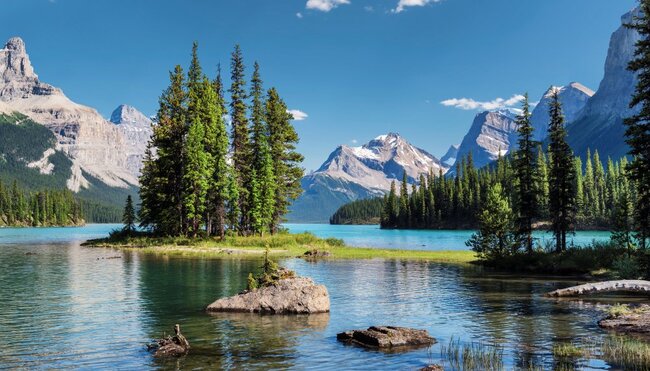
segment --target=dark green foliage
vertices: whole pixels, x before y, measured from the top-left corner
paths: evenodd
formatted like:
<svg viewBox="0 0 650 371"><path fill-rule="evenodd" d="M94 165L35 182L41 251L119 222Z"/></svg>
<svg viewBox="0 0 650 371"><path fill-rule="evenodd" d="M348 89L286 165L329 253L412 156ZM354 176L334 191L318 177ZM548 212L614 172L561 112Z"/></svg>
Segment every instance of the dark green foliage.
<svg viewBox="0 0 650 371"><path fill-rule="evenodd" d="M441 229L473 229L479 227L478 218L489 188L496 184L500 184L506 198L511 205L516 205L519 189L513 166L514 158L504 157L497 160L496 164L470 172L466 161L459 160L460 173L456 173L454 177L436 176L429 174L420 184L417 192L409 194L408 205L420 205L411 215L399 218L399 205L403 204L395 188L384 198L381 224L382 228ZM589 176L589 165L597 161L599 167L603 167L598 157L594 155L587 160L587 165L580 176L575 177L572 187L577 191L582 188L582 202L577 209L576 227L584 229L598 229L605 230L614 228L615 220L614 214L619 210L617 204L621 194L627 194L632 200L635 193L634 185L626 179L625 172L627 159L623 158L616 162L609 160L601 187L597 187L593 174ZM532 221L539 229L549 221L548 205L549 201L548 167L550 168L550 156L542 152L538 147L535 157L535 165L538 175L534 185L536 209L541 211ZM586 201L593 199L602 200L603 205L596 210L593 206L596 202ZM473 182L478 183L478 189L472 192L467 192ZM577 157L572 159L571 168L576 170ZM477 198L479 203L478 211L475 205ZM407 220L408 224L401 224L401 220ZM579 188L576 182L581 182Z"/></svg>
<svg viewBox="0 0 650 371"><path fill-rule="evenodd" d="M131 233L135 231L136 216L132 198L131 195L128 195L126 201L123 213L122 219L123 227L123 231L126 233Z"/></svg>
<svg viewBox="0 0 650 371"><path fill-rule="evenodd" d="M60 226L79 225L84 223L81 206L70 191L66 190L61 191L47 190L36 192L28 192L20 188L15 180L10 187L6 186L0 180L0 226Z"/></svg>
<svg viewBox="0 0 650 371"><path fill-rule="evenodd" d="M341 224L351 225L358 224L379 224L384 208L385 203L384 198L376 197L376 198L357 200L341 206L330 218L330 224L340 225Z"/></svg>
<svg viewBox="0 0 650 371"><path fill-rule="evenodd" d="M576 206L575 169L573 162L573 153L566 139L567 134L564 124L564 118L557 90L553 94L553 99L549 106L550 121L549 126L549 154L551 158L549 176L549 210L551 221L551 228L556 238L556 248L558 253L566 250L566 235L574 230L575 226Z"/></svg>
<svg viewBox="0 0 650 371"><path fill-rule="evenodd" d="M518 148L514 160L514 170L517 187L515 194L516 229L519 236L528 252L532 252L533 248L533 240L532 236L533 222L538 216L538 199L536 185L538 180L536 148L538 143L532 139L534 130L530 121L530 115L527 93L524 97L522 112L517 119L519 137Z"/></svg>
<svg viewBox="0 0 650 371"><path fill-rule="evenodd" d="M145 155L140 183L140 195L142 202L139 215L142 227L150 228L155 234L170 236L183 236L216 235L224 240L228 229L241 235L262 234L267 231L276 232L290 201L298 196L294 186L303 174L298 165L303 157L294 151L298 138L290 122L286 107L275 90L271 89L265 102L259 66L256 62L250 94L245 91L244 66L240 48L236 47L232 55L230 116L232 120L231 144L232 152L228 152L229 140L224 120L225 102L220 71L213 82L203 74L198 57L198 45L195 42L186 79L179 65L170 75L170 85L161 95L156 128ZM250 95L252 100L249 108L245 101ZM250 107L251 119L247 116Z"/></svg>
<svg viewBox="0 0 650 371"><path fill-rule="evenodd" d="M650 0L640 0L641 16L635 19L629 27L635 29L641 36L636 45L635 58L629 63L629 69L637 73L638 81L630 106L632 108L639 107L639 112L625 120L626 130L626 142L630 148L629 154L633 157L627 167L629 179L635 183L637 192L634 218L636 231L640 246L644 250L647 246L647 240L650 236L650 38Z"/></svg>
<svg viewBox="0 0 650 371"><path fill-rule="evenodd" d="M502 186L498 183L490 188L485 202L479 218L479 228L478 232L472 235L466 245L476 252L480 259L490 260L517 253L519 248L519 242L514 232L514 215L508 201L503 192Z"/></svg>

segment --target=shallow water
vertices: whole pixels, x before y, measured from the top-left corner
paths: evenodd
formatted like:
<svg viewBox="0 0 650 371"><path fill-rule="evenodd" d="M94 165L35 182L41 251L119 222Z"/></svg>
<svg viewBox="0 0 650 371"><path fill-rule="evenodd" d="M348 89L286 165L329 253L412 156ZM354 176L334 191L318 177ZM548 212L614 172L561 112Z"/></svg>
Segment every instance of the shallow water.
<svg viewBox="0 0 650 371"><path fill-rule="evenodd" d="M439 343L431 348L392 354L366 350L337 343L336 332L379 324L387 324L425 328L443 344L453 337L468 341L504 344L506 369L532 363L548 369L553 367L552 343L583 337L605 336L595 323L601 315L596 301L560 301L543 298L541 293L577 282L570 280L524 278L489 274L475 268L430 263L373 260L320 262L312 263L297 259L285 260L283 264L326 285L331 295L331 314L312 316L207 315L202 309L216 298L237 293L244 288L247 273L259 266L259 261L235 260L194 260L147 256L108 249L86 248L79 245L81 240L105 234L112 226L89 226L84 228L48 229L0 229L0 290L3 300L0 322L3 333L0 349L0 366L29 368L194 369L397 369L414 370L431 362L442 363ZM156 360L144 349L147 342L171 330L178 322L193 348L187 357L167 361ZM605 369L610 367L602 361L592 360L578 365L584 368ZM606 302L636 300L632 298L609 297ZM336 237L349 233L342 229Z"/></svg>

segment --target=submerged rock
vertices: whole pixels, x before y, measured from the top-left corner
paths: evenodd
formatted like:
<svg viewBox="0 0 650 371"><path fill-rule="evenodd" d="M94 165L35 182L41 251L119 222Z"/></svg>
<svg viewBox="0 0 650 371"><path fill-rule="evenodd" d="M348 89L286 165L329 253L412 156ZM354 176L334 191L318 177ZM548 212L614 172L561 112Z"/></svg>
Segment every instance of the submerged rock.
<svg viewBox="0 0 650 371"><path fill-rule="evenodd" d="M322 285L316 285L311 278L303 277L292 277L279 280L273 285L252 290L230 297L218 299L207 307L208 312L250 312L268 314L309 314L330 312L330 301L328 292L326 287Z"/></svg>
<svg viewBox="0 0 650 371"><path fill-rule="evenodd" d="M616 315L611 315L599 321L598 325L602 328L623 333L646 334L650 334L650 305L642 305L632 309L627 313Z"/></svg>
<svg viewBox="0 0 650 371"><path fill-rule="evenodd" d="M170 336L155 341L155 343L148 346L149 350L155 350L154 357L167 357L171 356L176 357L186 354L190 348L189 342L187 340L180 332L180 327L177 323L174 327L175 336Z"/></svg>
<svg viewBox="0 0 650 371"><path fill-rule="evenodd" d="M444 371L444 369L441 365L435 364L431 364L433 365L429 365L420 369L420 371Z"/></svg>
<svg viewBox="0 0 650 371"><path fill-rule="evenodd" d="M402 327L386 326L373 326L365 330L355 330L344 332L337 334L337 339L344 342L358 344L366 347L381 348L406 347L414 347L429 346L436 343L436 339L430 336L428 332L429 331Z"/></svg>

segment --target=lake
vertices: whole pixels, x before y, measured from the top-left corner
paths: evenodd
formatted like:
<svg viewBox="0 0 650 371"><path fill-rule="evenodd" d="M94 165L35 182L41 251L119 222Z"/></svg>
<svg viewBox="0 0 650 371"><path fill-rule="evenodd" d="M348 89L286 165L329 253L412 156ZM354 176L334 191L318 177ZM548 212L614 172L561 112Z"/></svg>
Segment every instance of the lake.
<svg viewBox="0 0 650 371"><path fill-rule="evenodd" d="M90 225L80 228L0 229L0 290L3 300L0 322L4 337L0 349L0 368L169 369L339 369L343 370L392 369L415 370L431 362L442 363L439 343L431 348L401 353L384 353L341 344L335 338L337 332L380 324L408 326L426 329L444 345L454 337L466 342L498 343L504 346L506 368L533 365L547 369L555 364L550 350L554 343L584 337L602 338L606 334L596 326L596 320L603 315L598 308L601 304L637 300L633 298L611 296L601 300L561 301L544 298L541 294L559 287L574 284L574 280L528 278L487 273L478 268L433 263L373 260L308 262L300 259L283 260L282 264L327 286L331 297L331 314L311 316L269 316L230 314L208 315L202 309L219 297L235 294L246 286L246 274L260 266L256 260L196 260L149 256L106 249L80 247L82 240L104 236L116 225ZM334 236L356 246L399 247L437 249L462 249L468 232L428 231L384 231L364 226L287 225L291 231L311 231L320 236ZM145 350L145 344L171 330L178 322L193 348L188 356L172 360L156 360ZM587 369L608 369L606 362L595 359L577 365ZM575 237L584 240L606 238L606 234L591 233Z"/></svg>

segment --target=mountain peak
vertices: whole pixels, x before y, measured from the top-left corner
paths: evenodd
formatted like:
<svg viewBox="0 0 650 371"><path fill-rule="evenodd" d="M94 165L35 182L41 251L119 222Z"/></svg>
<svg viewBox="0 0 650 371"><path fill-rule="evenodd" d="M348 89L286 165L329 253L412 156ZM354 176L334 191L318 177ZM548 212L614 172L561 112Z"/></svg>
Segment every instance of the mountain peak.
<svg viewBox="0 0 650 371"><path fill-rule="evenodd" d="M112 112L110 120L113 123L117 125L127 124L138 125L146 124L147 126L151 126L151 120L145 115L132 106L124 104L119 106Z"/></svg>
<svg viewBox="0 0 650 371"><path fill-rule="evenodd" d="M24 41L19 37L13 37L8 40L5 46L5 49L14 51L18 53L24 53L26 52L25 45Z"/></svg>

